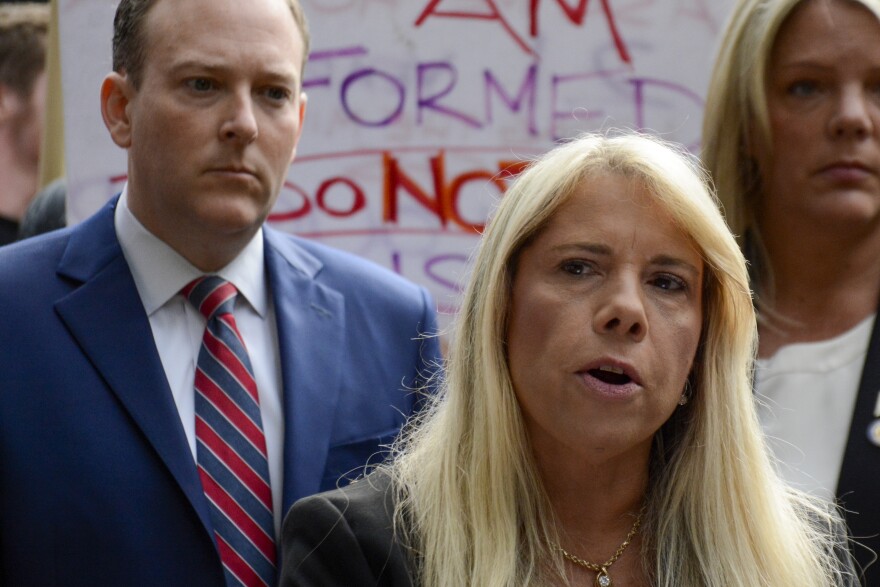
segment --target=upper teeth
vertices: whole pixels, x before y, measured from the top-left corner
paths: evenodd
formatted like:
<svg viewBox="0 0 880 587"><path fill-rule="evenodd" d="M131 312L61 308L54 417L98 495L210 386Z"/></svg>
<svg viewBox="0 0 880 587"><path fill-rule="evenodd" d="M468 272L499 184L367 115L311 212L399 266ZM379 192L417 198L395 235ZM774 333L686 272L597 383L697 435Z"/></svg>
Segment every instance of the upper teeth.
<svg viewBox="0 0 880 587"><path fill-rule="evenodd" d="M605 371L614 373L619 374L623 374L623 369L618 367L612 366L600 366L599 369L601 371Z"/></svg>

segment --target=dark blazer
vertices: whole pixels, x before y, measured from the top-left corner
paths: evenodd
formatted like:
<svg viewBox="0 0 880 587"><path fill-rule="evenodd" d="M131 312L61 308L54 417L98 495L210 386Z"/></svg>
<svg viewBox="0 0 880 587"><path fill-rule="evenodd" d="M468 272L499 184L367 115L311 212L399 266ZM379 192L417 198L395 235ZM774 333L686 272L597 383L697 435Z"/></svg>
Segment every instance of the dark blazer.
<svg viewBox="0 0 880 587"><path fill-rule="evenodd" d="M283 565L280 587L411 587L419 585L413 575L413 564L411 554L398 538L401 533L399 528L395 531L393 518L395 498L388 475L380 470L344 488L308 497L296 502L285 518L282 530ZM840 558L845 568L851 572L853 568L845 530L836 527L828 529L836 536L834 555ZM859 583L853 580L837 587L858 587ZM866 587L876 587L875 583L861 583Z"/></svg>
<svg viewBox="0 0 880 587"><path fill-rule="evenodd" d="M853 553L861 568L868 567L862 582L867 587L880 586L880 563L873 562L880 551L880 448L869 439L868 428L875 419L874 413L880 392L880 318L874 323L852 419L837 488L837 497L842 507L853 539L862 545L853 547Z"/></svg>
<svg viewBox="0 0 880 587"><path fill-rule="evenodd" d="M405 549L395 538L393 522L394 498L389 476L379 471L345 488L309 497L297 502L285 517L282 533L282 544L284 563L281 574L281 587L412 587L411 564Z"/></svg>
<svg viewBox="0 0 880 587"><path fill-rule="evenodd" d="M224 584L204 494L137 289L116 237L113 220L116 199L82 224L0 249L0 585L219 586ZM265 262L276 313L283 386L284 434L283 508L287 509L298 498L337 486L339 475L360 469L395 434L417 401L413 389L440 359L437 338L419 338L435 329L435 309L426 291L358 257L265 228Z"/></svg>

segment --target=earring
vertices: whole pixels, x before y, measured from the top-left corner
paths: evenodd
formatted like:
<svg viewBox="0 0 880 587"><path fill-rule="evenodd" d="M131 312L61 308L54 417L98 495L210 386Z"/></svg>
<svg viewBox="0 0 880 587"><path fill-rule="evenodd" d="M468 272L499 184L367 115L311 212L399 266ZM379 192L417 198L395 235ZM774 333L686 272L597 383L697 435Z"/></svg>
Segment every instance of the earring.
<svg viewBox="0 0 880 587"><path fill-rule="evenodd" d="M678 406L683 406L687 404L690 398L691 392L691 388L690 379L686 380L684 388L680 397L678 401Z"/></svg>

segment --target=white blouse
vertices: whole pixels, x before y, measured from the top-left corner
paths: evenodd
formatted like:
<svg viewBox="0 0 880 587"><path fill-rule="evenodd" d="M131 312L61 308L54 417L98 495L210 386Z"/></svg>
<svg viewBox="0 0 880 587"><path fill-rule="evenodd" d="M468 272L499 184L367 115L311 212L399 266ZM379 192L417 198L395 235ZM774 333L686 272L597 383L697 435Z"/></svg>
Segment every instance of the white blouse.
<svg viewBox="0 0 880 587"><path fill-rule="evenodd" d="M777 461L777 468L782 477L793 486L829 500L834 498L853 411L875 316L871 315L850 330L835 338L817 342L792 344L780 348L773 357L757 360L755 385L759 419L767 436L768 445Z"/></svg>

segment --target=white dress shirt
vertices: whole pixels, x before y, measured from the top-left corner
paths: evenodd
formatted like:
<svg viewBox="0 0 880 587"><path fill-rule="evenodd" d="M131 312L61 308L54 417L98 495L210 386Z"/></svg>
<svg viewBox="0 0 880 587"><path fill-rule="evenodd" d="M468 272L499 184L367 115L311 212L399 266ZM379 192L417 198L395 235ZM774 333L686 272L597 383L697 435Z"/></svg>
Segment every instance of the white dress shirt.
<svg viewBox="0 0 880 587"><path fill-rule="evenodd" d="M199 352L207 321L179 292L186 284L204 274L169 246L150 232L137 220L127 207L127 185L122 193L115 211L115 230L150 323L155 343L194 458L196 454L194 377ZM282 384L274 305L269 291L264 260L261 228L240 254L231 263L215 273L233 284L239 292L234 305L235 320L246 346L253 369L258 391L263 428L266 440L276 536L280 535L280 526L282 517L283 449L284 424L282 410Z"/></svg>
<svg viewBox="0 0 880 587"><path fill-rule="evenodd" d="M792 344L782 347L770 358L757 360L756 369L756 390L758 402L758 414L781 475L793 486L829 500L834 499L868 344L875 317L872 315L850 330L832 339L817 342Z"/></svg>

